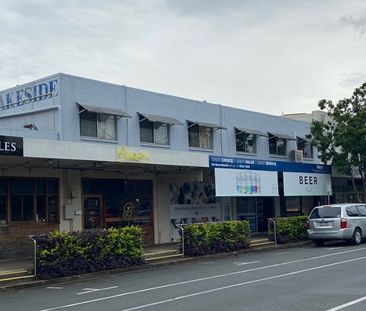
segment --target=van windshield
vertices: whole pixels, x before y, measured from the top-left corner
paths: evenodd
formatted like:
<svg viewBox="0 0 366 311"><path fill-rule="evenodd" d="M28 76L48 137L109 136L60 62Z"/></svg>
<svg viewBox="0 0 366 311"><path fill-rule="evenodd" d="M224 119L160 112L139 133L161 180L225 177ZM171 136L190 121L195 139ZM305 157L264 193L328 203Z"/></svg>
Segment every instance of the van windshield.
<svg viewBox="0 0 366 311"><path fill-rule="evenodd" d="M341 214L341 207L322 207L314 209L309 217L310 219L325 218L339 218Z"/></svg>

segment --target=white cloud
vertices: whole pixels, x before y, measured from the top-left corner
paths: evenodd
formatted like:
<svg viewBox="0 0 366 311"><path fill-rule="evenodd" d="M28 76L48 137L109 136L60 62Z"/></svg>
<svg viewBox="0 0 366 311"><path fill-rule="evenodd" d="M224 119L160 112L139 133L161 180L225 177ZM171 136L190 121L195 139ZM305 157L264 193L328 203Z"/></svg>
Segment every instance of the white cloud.
<svg viewBox="0 0 366 311"><path fill-rule="evenodd" d="M5 0L0 3L0 39L2 43L0 51L0 65L2 69L0 79L0 90L57 72L63 72L185 97L276 114L316 110L318 99L325 98L335 100L351 95L354 87L366 77L361 74L366 68L365 52L366 44L364 36L355 35L354 30L362 32L362 15L356 15L366 11L366 3L362 0L303 1L285 0L273 1L269 0L247 1L190 0L182 1L163 0L85 1L67 0L63 1Z"/></svg>

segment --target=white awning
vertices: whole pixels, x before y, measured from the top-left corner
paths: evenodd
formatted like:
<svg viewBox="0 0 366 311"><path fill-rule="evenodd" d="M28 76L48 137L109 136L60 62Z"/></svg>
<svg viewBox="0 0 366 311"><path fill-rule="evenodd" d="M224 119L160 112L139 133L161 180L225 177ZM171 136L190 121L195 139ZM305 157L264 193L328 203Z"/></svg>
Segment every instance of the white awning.
<svg viewBox="0 0 366 311"><path fill-rule="evenodd" d="M175 119L175 118L163 116L157 115L148 114L139 112L139 113L144 119L139 121L143 121L145 119L149 120L147 121L163 123L173 125L183 125L183 123Z"/></svg>
<svg viewBox="0 0 366 311"><path fill-rule="evenodd" d="M268 132L269 136L273 136L281 139L288 140L297 140L293 137L285 134L281 134L272 132Z"/></svg>
<svg viewBox="0 0 366 311"><path fill-rule="evenodd" d="M263 132L262 132L258 130L242 128L235 127L235 129L236 129L240 132L244 132L249 134L253 134L259 136L263 136L268 137L268 135Z"/></svg>
<svg viewBox="0 0 366 311"><path fill-rule="evenodd" d="M198 126L211 128L218 129L227 129L227 128L220 125L209 123L196 121L188 120L186 121L193 124L191 125L195 125L197 124Z"/></svg>
<svg viewBox="0 0 366 311"><path fill-rule="evenodd" d="M88 104L84 104L78 103L77 104L82 110L78 113L82 113L83 111L87 111L91 112L107 114L112 115L114 115L118 117L122 117L131 118L131 116L125 112L121 110L113 108L97 106L93 106Z"/></svg>

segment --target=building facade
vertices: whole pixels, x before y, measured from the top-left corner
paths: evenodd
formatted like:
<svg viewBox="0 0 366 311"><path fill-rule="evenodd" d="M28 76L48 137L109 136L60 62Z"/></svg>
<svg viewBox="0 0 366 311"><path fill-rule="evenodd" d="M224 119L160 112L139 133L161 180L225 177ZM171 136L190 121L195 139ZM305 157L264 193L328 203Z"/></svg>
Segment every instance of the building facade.
<svg viewBox="0 0 366 311"><path fill-rule="evenodd" d="M135 224L144 227L146 244L167 243L178 239L177 224L184 223L246 219L250 221L253 233L266 231L268 217L307 214L314 204L325 202L331 193L330 168L319 163L316 152L305 137L309 130L309 124L305 122L137 89L64 74L58 74L2 91L0 99L0 254L23 248L22 241L27 244L27 235L55 230L74 231Z"/></svg>

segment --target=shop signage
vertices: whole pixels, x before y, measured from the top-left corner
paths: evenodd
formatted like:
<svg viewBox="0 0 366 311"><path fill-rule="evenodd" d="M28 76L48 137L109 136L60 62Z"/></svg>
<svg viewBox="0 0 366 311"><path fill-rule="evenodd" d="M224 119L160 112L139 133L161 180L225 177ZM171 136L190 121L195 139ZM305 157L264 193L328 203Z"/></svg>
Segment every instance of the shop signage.
<svg viewBox="0 0 366 311"><path fill-rule="evenodd" d="M35 102L42 101L53 96L58 96L58 80L52 80L37 84L27 87L12 91L8 93L2 94L1 101L2 99L2 103L0 106L0 110L5 110L21 106Z"/></svg>
<svg viewBox="0 0 366 311"><path fill-rule="evenodd" d="M146 152L140 152L132 151L124 147L119 147L117 150L117 159L120 160L142 161L150 159L149 158L149 154Z"/></svg>
<svg viewBox="0 0 366 311"><path fill-rule="evenodd" d="M284 192L284 196L324 196L332 194L329 185L331 185L331 175L329 174L303 173L291 172L283 172Z"/></svg>
<svg viewBox="0 0 366 311"><path fill-rule="evenodd" d="M23 156L23 138L19 137L4 136L0 136L0 155L2 155Z"/></svg>
<svg viewBox="0 0 366 311"><path fill-rule="evenodd" d="M209 166L216 168L245 169L254 170L276 171L281 172L302 172L330 174L331 168L329 165L299 163L280 161L258 160L238 158L215 156L209 156Z"/></svg>
<svg viewBox="0 0 366 311"><path fill-rule="evenodd" d="M260 196L258 197L271 196L278 196L278 185L277 172L268 171L250 170L230 169L230 170L223 168L215 168L215 174L216 196L231 196L236 197L240 196L253 197Z"/></svg>

